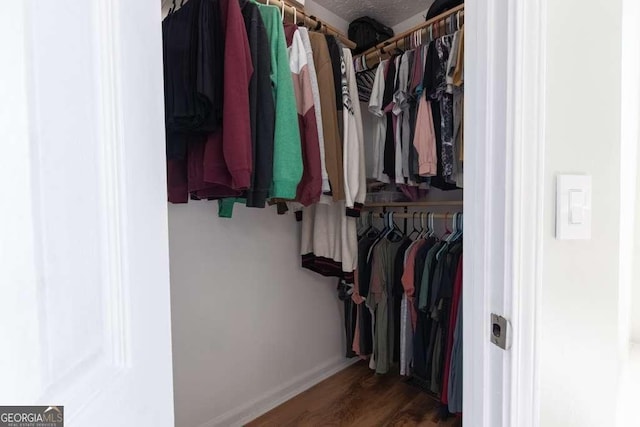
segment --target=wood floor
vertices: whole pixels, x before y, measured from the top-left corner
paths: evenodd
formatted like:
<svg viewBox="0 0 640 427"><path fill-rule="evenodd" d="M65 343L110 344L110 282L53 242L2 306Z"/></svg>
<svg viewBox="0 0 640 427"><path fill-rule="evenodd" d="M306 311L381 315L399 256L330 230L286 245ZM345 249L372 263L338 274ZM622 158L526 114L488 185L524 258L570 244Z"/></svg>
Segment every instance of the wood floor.
<svg viewBox="0 0 640 427"><path fill-rule="evenodd" d="M445 421L438 421L437 402L431 397L408 383L397 374L375 375L364 362L358 362L288 401L248 424L247 427L280 426L298 427L303 426L360 426L364 427L391 426L458 427L462 425L461 419L453 417Z"/></svg>

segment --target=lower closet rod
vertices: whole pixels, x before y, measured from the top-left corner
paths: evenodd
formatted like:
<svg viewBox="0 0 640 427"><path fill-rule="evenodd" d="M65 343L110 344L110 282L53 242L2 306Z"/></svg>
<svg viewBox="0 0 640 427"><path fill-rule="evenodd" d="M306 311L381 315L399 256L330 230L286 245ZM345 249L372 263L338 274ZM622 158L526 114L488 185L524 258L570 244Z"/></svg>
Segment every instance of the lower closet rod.
<svg viewBox="0 0 640 427"><path fill-rule="evenodd" d="M391 212L392 218L409 219L413 219L420 218L420 215L425 216L429 214L425 212L405 213L397 213ZM454 218L454 214L461 212L451 212L453 213L441 214L432 214L431 217L435 219L442 219L449 220ZM380 213L375 216L381 217L379 218L384 218L386 214L384 213Z"/></svg>
<svg viewBox="0 0 640 427"><path fill-rule="evenodd" d="M462 206L464 201L420 201L418 202L376 202L366 203L363 209L389 208L416 207L431 207L454 206Z"/></svg>

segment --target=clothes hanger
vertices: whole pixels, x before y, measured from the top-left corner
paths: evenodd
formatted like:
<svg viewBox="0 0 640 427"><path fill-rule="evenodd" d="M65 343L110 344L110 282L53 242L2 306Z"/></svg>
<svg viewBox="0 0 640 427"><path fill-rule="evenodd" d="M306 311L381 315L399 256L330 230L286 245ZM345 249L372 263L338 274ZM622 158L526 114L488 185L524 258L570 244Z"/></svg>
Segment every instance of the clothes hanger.
<svg viewBox="0 0 640 427"><path fill-rule="evenodd" d="M404 234L400 228L398 227L393 218L395 213L391 212L390 218L391 222L391 231L389 235L387 237L392 241L394 241L390 239L395 236L398 240L397 241L401 240L404 236Z"/></svg>
<svg viewBox="0 0 640 427"><path fill-rule="evenodd" d="M435 234L435 228L434 215L433 213L429 213L428 224L429 222L429 230L428 237L433 237Z"/></svg>
<svg viewBox="0 0 640 427"><path fill-rule="evenodd" d="M413 212L412 217L412 230L408 236L410 238L416 232L418 237L420 235L420 231L417 229L415 220L417 212Z"/></svg>
<svg viewBox="0 0 640 427"><path fill-rule="evenodd" d="M383 227L380 231L380 237L382 238L386 235L389 230L388 224L389 222L388 215L389 217L389 212L384 212L383 215Z"/></svg>
<svg viewBox="0 0 640 427"><path fill-rule="evenodd" d="M457 230L457 234L452 240L452 241L456 240L462 236L463 234L463 213L459 212L457 216L456 225Z"/></svg>
<svg viewBox="0 0 640 427"><path fill-rule="evenodd" d="M395 42L395 46L394 51L397 55L401 55L405 52L399 48L398 45L399 40L397 40Z"/></svg>
<svg viewBox="0 0 640 427"><path fill-rule="evenodd" d="M285 5L284 1L281 1L281 7L282 5L281 12L281 20L283 24L285 21Z"/></svg>
<svg viewBox="0 0 640 427"><path fill-rule="evenodd" d="M372 238L378 235L379 234L379 230L375 227L375 225L373 221L373 212L369 210L368 215L368 220L369 226L365 233L368 237Z"/></svg>
<svg viewBox="0 0 640 427"><path fill-rule="evenodd" d="M393 231L392 218L392 212L386 212L385 215L385 232L383 236L383 238L387 238L391 233Z"/></svg>
<svg viewBox="0 0 640 427"><path fill-rule="evenodd" d="M446 213L445 214L445 220L444 218L445 224L445 232L442 236L441 239L443 239L443 240L451 234L452 230L449 229L448 224L448 220L450 213L448 212Z"/></svg>
<svg viewBox="0 0 640 427"><path fill-rule="evenodd" d="M176 5L176 0L173 0L172 3L172 7L170 7L167 15L169 15L175 12L177 6Z"/></svg>
<svg viewBox="0 0 640 427"><path fill-rule="evenodd" d="M429 238L434 236L435 232L434 216L433 212L428 212L427 215L427 228L425 234L423 238Z"/></svg>
<svg viewBox="0 0 640 427"><path fill-rule="evenodd" d="M445 216L445 226L448 233L449 233L447 237L444 241L444 244L439 250L436 254L436 260L440 260L441 256L445 253L448 248L452 238L457 232L456 228L457 216L459 214L455 213L453 216L453 220L452 225L454 230L449 230L446 225L447 217L449 214L448 212Z"/></svg>

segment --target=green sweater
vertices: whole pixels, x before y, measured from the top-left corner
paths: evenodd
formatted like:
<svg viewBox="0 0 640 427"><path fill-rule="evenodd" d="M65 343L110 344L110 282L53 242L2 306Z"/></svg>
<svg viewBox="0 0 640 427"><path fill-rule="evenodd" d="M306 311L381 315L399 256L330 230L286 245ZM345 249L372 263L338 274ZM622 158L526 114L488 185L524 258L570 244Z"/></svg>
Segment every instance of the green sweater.
<svg viewBox="0 0 640 427"><path fill-rule="evenodd" d="M270 198L295 199L297 188L303 174L303 165L297 107L284 30L279 9L275 7L258 4L259 8L269 39L271 50L271 77L276 110L274 142L273 175Z"/></svg>

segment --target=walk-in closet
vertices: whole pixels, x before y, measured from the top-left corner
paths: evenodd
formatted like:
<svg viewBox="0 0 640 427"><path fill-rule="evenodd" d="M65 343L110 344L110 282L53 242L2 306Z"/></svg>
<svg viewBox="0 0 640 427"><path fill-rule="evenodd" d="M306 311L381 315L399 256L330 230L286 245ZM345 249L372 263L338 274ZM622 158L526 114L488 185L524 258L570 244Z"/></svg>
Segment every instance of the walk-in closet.
<svg viewBox="0 0 640 427"><path fill-rule="evenodd" d="M633 425L633 387L629 371L637 310L636 272L638 128L640 105L640 4L633 0L89 0L5 1L0 16L0 140L0 195L0 424L41 419L55 426L184 427L285 426L580 427Z"/></svg>
<svg viewBox="0 0 640 427"><path fill-rule="evenodd" d="M463 329L464 57L464 4L460 1L365 2L252 0L163 1L163 39L171 275L171 295L176 424L185 427L244 424L257 425L461 425L463 414Z"/></svg>

